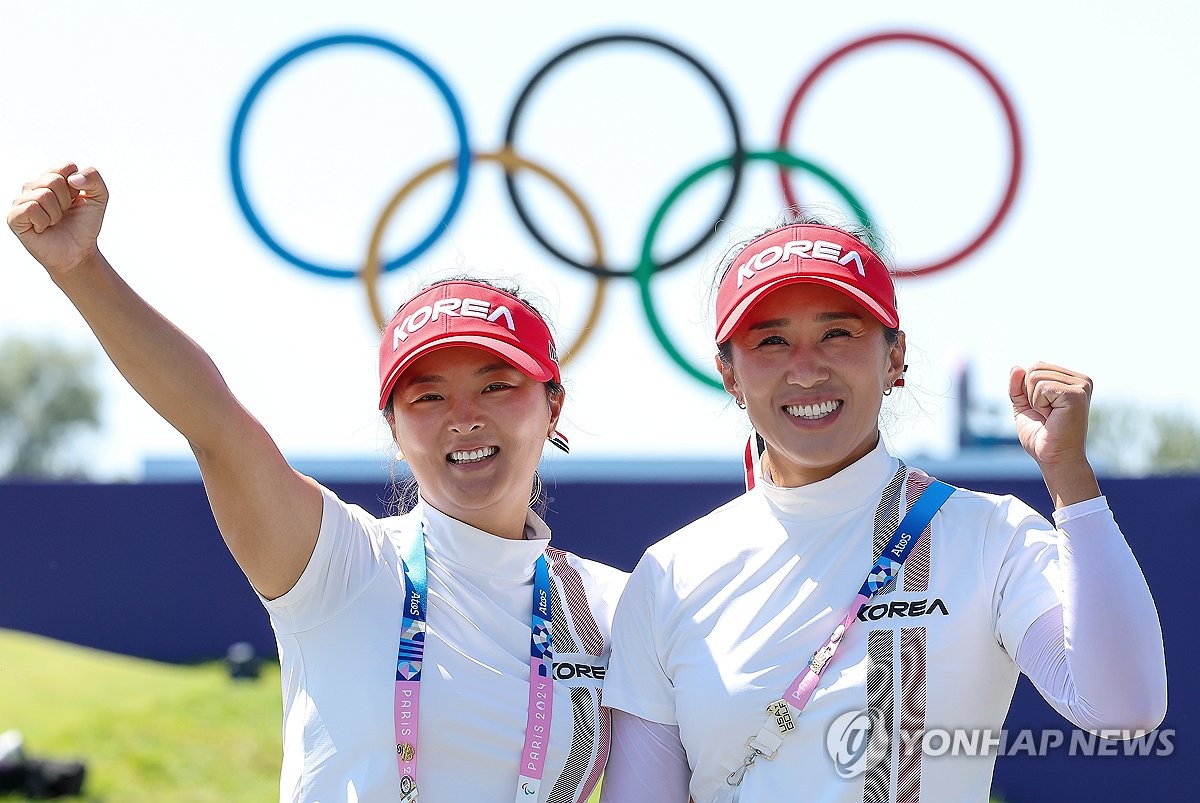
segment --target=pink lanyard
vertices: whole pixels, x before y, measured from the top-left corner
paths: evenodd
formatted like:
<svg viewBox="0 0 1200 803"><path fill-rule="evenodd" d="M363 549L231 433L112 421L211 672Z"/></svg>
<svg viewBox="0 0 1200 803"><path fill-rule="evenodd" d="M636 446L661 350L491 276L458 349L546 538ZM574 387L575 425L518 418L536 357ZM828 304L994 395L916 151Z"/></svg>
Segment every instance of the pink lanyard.
<svg viewBox="0 0 1200 803"><path fill-rule="evenodd" d="M419 693L425 636L428 590L424 530L422 526L403 557L405 589L402 632L398 650L394 704L395 737L402 803L415 803L418 799L416 761L418 738ZM543 553L535 563L530 646L530 679L526 729L514 802L537 800L548 751L553 705L552 668L553 659L551 590L548 565Z"/></svg>
<svg viewBox="0 0 1200 803"><path fill-rule="evenodd" d="M892 581L935 514L954 491L954 486L934 480L914 502L885 548L876 561L844 617L824 643L813 655L806 667L789 685L783 697L767 705L765 721L758 733L747 741L746 745L750 750L739 767L726 778L728 786L737 788L758 758L773 759L787 734L795 729L794 716L799 716L811 698L824 671L856 619L861 607Z"/></svg>

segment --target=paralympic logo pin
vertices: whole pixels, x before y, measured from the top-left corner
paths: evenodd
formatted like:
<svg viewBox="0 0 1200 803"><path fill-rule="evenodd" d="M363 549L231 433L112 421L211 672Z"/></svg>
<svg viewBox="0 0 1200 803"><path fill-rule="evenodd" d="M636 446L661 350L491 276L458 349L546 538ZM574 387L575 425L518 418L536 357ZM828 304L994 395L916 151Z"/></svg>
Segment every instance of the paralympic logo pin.
<svg viewBox="0 0 1200 803"><path fill-rule="evenodd" d="M704 385L724 391L708 365L697 367L675 347L659 317L651 286L653 278L701 251L717 234L717 223L727 219L739 195L745 166L763 161L776 167L786 206L801 205L789 178L795 170L805 171L829 186L864 227L871 229L873 221L864 204L839 179L811 159L791 153L788 146L801 104L820 77L834 64L863 49L897 43L931 47L949 54L981 76L1002 107L1009 140L1009 169L1001 199L980 230L965 238L966 245L925 265L896 267L897 278L917 276L945 269L967 258L993 236L1013 205L1022 169L1023 153L1020 129L1013 103L993 72L971 53L944 38L913 31L891 31L856 38L824 57L801 81L786 107L775 148L749 151L743 143L742 128L729 93L717 76L695 56L662 39L637 33L620 33L586 38L563 49L539 68L517 95L506 124L503 146L494 151L473 150L459 100L441 74L412 50L382 37L358 33L324 36L299 44L276 59L254 80L238 108L230 136L229 165L236 203L256 236L283 261L320 276L362 280L373 320L382 327L386 319L376 288L380 274L403 268L419 258L445 234L460 208L475 161L485 161L503 167L505 187L517 219L539 245L558 262L594 275L595 287L586 323L576 328L576 340L563 349L561 364L565 368L597 328L608 279L636 280L645 317L662 349L684 372ZM378 48L408 63L430 80L449 110L457 143L457 155L418 172L391 199L377 223L361 267L350 268L320 264L282 245L260 218L245 183L242 163L246 126L255 103L269 82L290 64L318 50L345 46ZM556 68L582 52L615 44L646 46L679 59L701 76L717 97L731 137L731 154L695 169L666 194L648 224L636 265L619 267L609 263L594 215L581 200L582 196L558 176L521 152L516 142L522 116L537 86ZM592 260L574 258L553 243L536 222L516 185L515 173L529 170L550 182L569 200L584 221L593 249ZM452 167L456 172L453 193L438 220L414 245L387 260L379 255L385 226L402 201L432 175ZM729 174L729 183L713 221L674 253L655 257L654 243L669 209L697 182L718 170ZM644 199L631 199L630 204L644 203Z"/></svg>

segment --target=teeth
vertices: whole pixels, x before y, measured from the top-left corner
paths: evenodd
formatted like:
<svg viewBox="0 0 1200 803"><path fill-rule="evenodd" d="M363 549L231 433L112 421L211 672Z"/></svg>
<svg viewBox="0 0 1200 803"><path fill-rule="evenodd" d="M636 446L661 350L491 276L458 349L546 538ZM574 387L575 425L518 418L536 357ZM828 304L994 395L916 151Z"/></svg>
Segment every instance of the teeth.
<svg viewBox="0 0 1200 803"><path fill-rule="evenodd" d="M450 462L455 463L463 463L476 462L482 460L491 456L498 452L498 448L494 446L490 446L484 448L467 451L458 451L450 453L449 458Z"/></svg>
<svg viewBox="0 0 1200 803"><path fill-rule="evenodd" d="M811 405L789 405L784 408L788 414L797 417L808 419L820 419L830 414L839 408L843 402L839 400L823 402Z"/></svg>

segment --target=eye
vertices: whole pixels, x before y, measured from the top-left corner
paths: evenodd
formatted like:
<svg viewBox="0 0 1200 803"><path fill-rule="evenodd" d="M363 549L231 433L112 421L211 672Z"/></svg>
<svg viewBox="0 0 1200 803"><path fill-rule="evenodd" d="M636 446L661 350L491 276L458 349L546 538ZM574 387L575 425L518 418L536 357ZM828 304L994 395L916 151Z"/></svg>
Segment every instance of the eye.
<svg viewBox="0 0 1200 803"><path fill-rule="evenodd" d="M782 336L776 335L770 335L761 340L756 347L770 346L775 345L787 345L787 341Z"/></svg>
<svg viewBox="0 0 1200 803"><path fill-rule="evenodd" d="M505 382L496 381L488 384L483 390L484 393L507 389L513 386Z"/></svg>
<svg viewBox="0 0 1200 803"><path fill-rule="evenodd" d="M413 403L442 400L442 396L436 393L425 393L413 400Z"/></svg>
<svg viewBox="0 0 1200 803"><path fill-rule="evenodd" d="M827 331L824 335L822 339L825 340L837 337L847 336L851 336L851 333L845 329L835 328Z"/></svg>

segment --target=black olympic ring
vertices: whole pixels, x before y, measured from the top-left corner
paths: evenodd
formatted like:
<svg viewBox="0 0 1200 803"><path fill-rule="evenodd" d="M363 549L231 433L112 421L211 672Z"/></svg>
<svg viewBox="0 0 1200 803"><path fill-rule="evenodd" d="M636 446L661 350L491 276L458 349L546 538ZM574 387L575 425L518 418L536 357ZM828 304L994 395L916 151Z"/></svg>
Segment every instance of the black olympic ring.
<svg viewBox="0 0 1200 803"><path fill-rule="evenodd" d="M713 88L726 112L733 141L731 180L728 194L714 221L698 239L679 253L659 263L656 270L663 270L681 262L706 245L716 233L716 228L729 214L739 194L744 162L741 129L731 98L716 76L696 58L678 47L660 39L640 34L611 34L583 40L563 50L539 68L518 95L505 126L504 150L515 151L515 139L519 116L534 89L551 70L567 59L590 48L616 43L633 43L649 45L662 49L679 57L694 67ZM505 170L505 184L516 214L531 236L552 255L569 265L600 276L615 278L632 276L638 268L618 269L599 264L590 265L576 260L555 247L534 224L517 190L513 172Z"/></svg>

